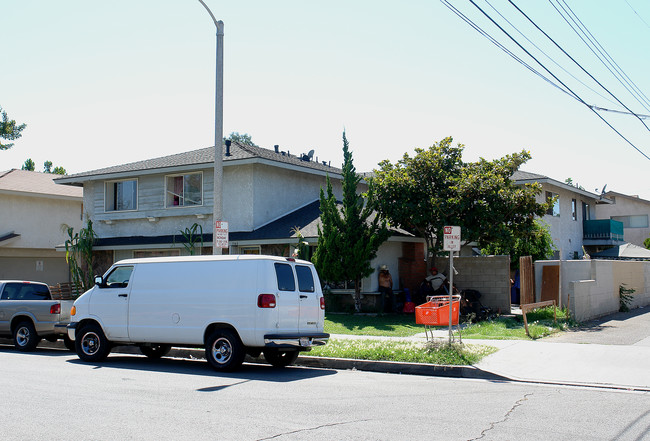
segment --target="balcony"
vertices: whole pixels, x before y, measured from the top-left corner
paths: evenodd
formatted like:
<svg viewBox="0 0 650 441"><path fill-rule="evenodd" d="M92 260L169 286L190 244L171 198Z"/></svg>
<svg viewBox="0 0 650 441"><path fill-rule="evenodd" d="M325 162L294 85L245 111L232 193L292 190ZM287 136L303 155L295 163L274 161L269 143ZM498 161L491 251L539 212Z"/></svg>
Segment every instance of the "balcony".
<svg viewBox="0 0 650 441"><path fill-rule="evenodd" d="M599 220L589 220L583 221L583 245L620 245L624 243L624 230L623 223L621 222L609 219L603 219Z"/></svg>

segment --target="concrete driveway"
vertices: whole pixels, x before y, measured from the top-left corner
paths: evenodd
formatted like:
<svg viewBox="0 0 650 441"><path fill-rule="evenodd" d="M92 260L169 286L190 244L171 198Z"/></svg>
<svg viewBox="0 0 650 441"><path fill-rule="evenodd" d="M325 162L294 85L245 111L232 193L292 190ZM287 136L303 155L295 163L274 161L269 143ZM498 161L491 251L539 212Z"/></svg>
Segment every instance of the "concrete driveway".
<svg viewBox="0 0 650 441"><path fill-rule="evenodd" d="M624 345L645 346L650 347L650 307L645 307L632 310L624 313L618 312L586 323L582 326L560 334L547 337L539 341L549 342L570 343L582 343L606 345Z"/></svg>

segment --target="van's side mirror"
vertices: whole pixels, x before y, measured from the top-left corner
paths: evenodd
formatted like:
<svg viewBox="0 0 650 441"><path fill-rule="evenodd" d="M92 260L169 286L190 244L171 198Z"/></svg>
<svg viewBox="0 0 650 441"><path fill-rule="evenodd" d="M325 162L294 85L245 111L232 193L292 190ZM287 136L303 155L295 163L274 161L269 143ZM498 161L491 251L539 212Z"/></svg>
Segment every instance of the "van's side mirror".
<svg viewBox="0 0 650 441"><path fill-rule="evenodd" d="M95 281L95 284L101 287L103 286L103 280L101 276L95 276L94 283Z"/></svg>

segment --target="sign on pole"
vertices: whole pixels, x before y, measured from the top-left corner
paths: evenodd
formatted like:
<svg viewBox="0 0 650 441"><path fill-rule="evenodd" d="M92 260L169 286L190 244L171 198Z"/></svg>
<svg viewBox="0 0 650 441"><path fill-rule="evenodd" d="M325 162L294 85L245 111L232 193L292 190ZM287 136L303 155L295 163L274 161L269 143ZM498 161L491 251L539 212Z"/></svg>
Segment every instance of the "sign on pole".
<svg viewBox="0 0 650 441"><path fill-rule="evenodd" d="M460 251L461 245L461 228L458 226L445 226L443 231L444 237L443 248L445 251L449 251L449 262L450 266L449 271L449 345L453 342L452 323L453 297L453 277L454 273L453 262L453 251Z"/></svg>
<svg viewBox="0 0 650 441"><path fill-rule="evenodd" d="M444 236L443 251L460 251L461 245L461 228L458 226L444 226Z"/></svg>
<svg viewBox="0 0 650 441"><path fill-rule="evenodd" d="M215 224L214 239L213 237L214 243L215 248L228 248L228 221L216 221Z"/></svg>

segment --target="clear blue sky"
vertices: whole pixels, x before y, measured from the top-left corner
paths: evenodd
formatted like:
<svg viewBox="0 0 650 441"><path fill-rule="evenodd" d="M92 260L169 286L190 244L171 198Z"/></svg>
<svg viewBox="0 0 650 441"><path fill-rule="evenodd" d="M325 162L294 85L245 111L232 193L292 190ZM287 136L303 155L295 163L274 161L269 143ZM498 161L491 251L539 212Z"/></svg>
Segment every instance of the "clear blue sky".
<svg viewBox="0 0 650 441"><path fill-rule="evenodd" d="M466 146L464 160L491 159L527 148L534 158L522 168L563 181L569 177L589 191L603 188L650 199L649 162L582 105L535 76L469 27L439 1L230 1L205 0L217 18L225 22L224 136L233 131L250 134L256 144L270 149L275 143L297 155L314 149L318 158L341 166L341 131L346 130L358 171L370 171L383 159L396 160L416 147L426 147L448 135ZM80 1L0 0L0 28L2 32L2 63L0 69L0 104L12 118L29 125L10 151L0 152L0 170L20 168L26 158L33 158L39 171L47 159L73 173L211 146L214 134L215 28L209 16L197 0ZM650 3L646 0L564 0L641 91L650 97ZM517 4L635 113L650 114L603 68L547 1L517 0ZM595 90L597 86L542 39L505 0L489 2L554 59ZM650 133L634 116L602 114L649 157ZM540 55L540 59L590 104L617 110L625 110L602 90L592 92ZM469 1L453 1L457 7L504 43L507 38L487 22ZM499 17L484 0L475 1L494 17Z"/></svg>

